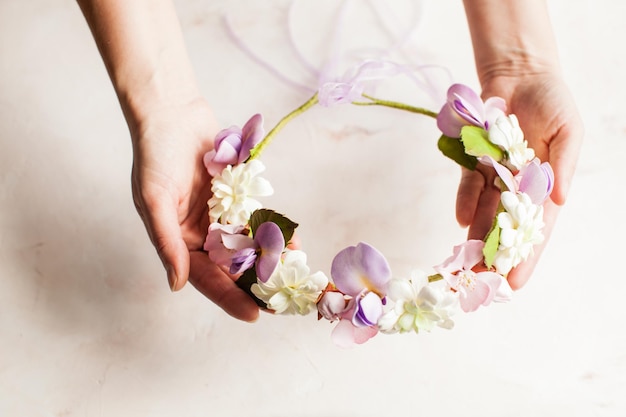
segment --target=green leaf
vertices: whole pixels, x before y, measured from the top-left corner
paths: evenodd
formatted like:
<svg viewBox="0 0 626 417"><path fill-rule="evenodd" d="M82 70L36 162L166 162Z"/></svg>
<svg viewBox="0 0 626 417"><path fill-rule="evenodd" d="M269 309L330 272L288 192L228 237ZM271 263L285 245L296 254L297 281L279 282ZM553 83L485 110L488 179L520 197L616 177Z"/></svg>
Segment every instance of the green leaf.
<svg viewBox="0 0 626 417"><path fill-rule="evenodd" d="M487 236L485 240L485 245L483 249L483 253L485 264L488 269L492 267L495 256L498 249L499 245L500 228L497 223L497 217L494 221L494 224L491 230Z"/></svg>
<svg viewBox="0 0 626 417"><path fill-rule="evenodd" d="M438 142L438 147L443 154L456 162L460 165L471 170L475 170L477 163L477 158L466 153L464 146L460 139L448 137L449 136L442 135Z"/></svg>
<svg viewBox="0 0 626 417"><path fill-rule="evenodd" d="M504 155L503 151L497 146L489 141L488 137L488 133L485 129L475 126L464 126L461 131L461 140L463 143L466 153L475 157L490 156L497 161L503 160Z"/></svg>
<svg viewBox="0 0 626 417"><path fill-rule="evenodd" d="M253 284L257 283L257 276L255 267L253 266L252 268L245 271L236 281L236 285L246 293L256 302L259 307L263 308L267 308L267 305L263 301L259 299L252 293L251 288Z"/></svg>
<svg viewBox="0 0 626 417"><path fill-rule="evenodd" d="M253 235L255 234L258 227L263 223L268 222L272 222L278 225L282 232L286 245L290 241L298 224L292 221L285 216L269 209L259 209L252 213L249 223Z"/></svg>

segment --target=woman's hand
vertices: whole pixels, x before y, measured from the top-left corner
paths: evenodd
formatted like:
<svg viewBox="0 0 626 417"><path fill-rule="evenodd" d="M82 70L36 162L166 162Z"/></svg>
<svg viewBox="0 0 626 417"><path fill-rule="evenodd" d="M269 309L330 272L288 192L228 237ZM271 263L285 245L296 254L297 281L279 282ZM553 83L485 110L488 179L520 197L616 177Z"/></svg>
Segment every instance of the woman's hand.
<svg viewBox="0 0 626 417"><path fill-rule="evenodd" d="M167 272L170 287L174 291L183 287L188 278L197 289L232 316L247 321L254 321L258 315L258 308L253 300L236 286L232 277L226 274L212 263L202 249L208 228L208 211L207 202L210 197L211 179L202 161L203 154L213 148L213 138L217 130L211 111L203 99L197 98L187 103L153 108L145 119L132 123L133 149L132 191L136 208Z"/></svg>
<svg viewBox="0 0 626 417"><path fill-rule="evenodd" d="M551 198L544 203L545 239L542 245L536 247L534 255L528 260L512 270L508 277L509 282L514 289L523 286L529 279L554 225L560 206L565 202L577 161L583 134L582 122L570 93L559 75L549 72L521 75L499 73L496 77L483 77L483 98L498 96L506 100L508 107L507 111L517 116L526 139L542 162L551 162L555 175L555 185ZM490 228L500 196L500 190L493 185L495 176L493 170L481 168L474 172L464 169L457 197L457 219L461 225L469 226L469 239L483 239Z"/></svg>

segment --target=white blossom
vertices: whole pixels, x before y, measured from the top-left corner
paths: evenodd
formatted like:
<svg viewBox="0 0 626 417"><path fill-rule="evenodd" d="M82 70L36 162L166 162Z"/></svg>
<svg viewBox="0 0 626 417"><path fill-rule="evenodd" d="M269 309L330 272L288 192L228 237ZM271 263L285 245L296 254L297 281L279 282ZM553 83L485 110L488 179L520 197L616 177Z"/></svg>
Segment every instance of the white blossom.
<svg viewBox="0 0 626 417"><path fill-rule="evenodd" d="M534 149L527 147L527 142L524 138L524 134L515 115L499 116L494 123L488 128L489 140L496 145L497 145L506 152L507 156L503 163L508 167L515 170L519 170L535 157Z"/></svg>
<svg viewBox="0 0 626 417"><path fill-rule="evenodd" d="M296 314L305 315L316 308L316 303L319 297L328 284L329 280L323 272L317 272L311 275L310 270L306 263L307 259L304 252L297 250L287 250L283 261L279 264L266 283L259 281L250 288L253 294L266 303L268 308L279 314Z"/></svg>
<svg viewBox="0 0 626 417"><path fill-rule="evenodd" d="M426 274L421 271L415 271L409 279L392 279L389 287L388 298L395 302L394 306L379 319L378 326L381 331L387 333L404 332L424 330L429 331L436 325L450 330L455 323L449 318L456 312L458 305L458 298L456 294L447 288L429 284Z"/></svg>
<svg viewBox="0 0 626 417"><path fill-rule="evenodd" d="M260 161L255 159L247 163L243 163L235 166L228 165L221 173L213 178L211 191L213 195L208 202L211 222L219 221L223 224L245 225L254 211L263 207L254 197L270 196L274 192L269 182L257 175L265 170L264 164Z"/></svg>
<svg viewBox="0 0 626 417"><path fill-rule="evenodd" d="M544 238L541 230L544 226L543 217L543 207L532 203L530 197L524 193L515 193L508 191L502 193L501 202L506 211L499 214L497 218L498 225L501 229L499 247L494 260L494 265L498 273L506 275L511 269L527 259L533 252L533 246L543 242Z"/></svg>

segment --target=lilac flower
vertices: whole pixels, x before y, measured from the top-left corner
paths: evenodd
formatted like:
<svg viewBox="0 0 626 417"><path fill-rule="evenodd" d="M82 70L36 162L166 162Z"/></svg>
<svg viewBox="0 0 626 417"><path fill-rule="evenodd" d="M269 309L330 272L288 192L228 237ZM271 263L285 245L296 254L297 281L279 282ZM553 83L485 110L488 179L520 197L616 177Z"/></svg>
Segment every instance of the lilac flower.
<svg viewBox="0 0 626 417"><path fill-rule="evenodd" d="M497 97L492 97L483 102L479 95L469 87L462 84L454 84L449 89L447 95L447 101L441 109L437 118L437 125L444 135L454 138L460 138L462 126L476 126L486 129L500 116L504 115L506 108L506 104L503 98Z"/></svg>
<svg viewBox="0 0 626 417"><path fill-rule="evenodd" d="M384 256L376 248L362 242L357 245L348 247L339 252L333 260L331 267L331 275L336 287L343 293L350 296L355 297L365 290L371 291L383 297L386 291L388 283L391 278L391 270Z"/></svg>
<svg viewBox="0 0 626 417"><path fill-rule="evenodd" d="M267 281L279 262L285 246L284 238L279 226L272 222L264 222L257 228L254 239L244 234L244 226L224 225L213 222L209 227L209 231L203 248L208 252L210 259L218 265L229 269L230 274L239 274L249 269L256 263L256 270L258 278L263 282Z"/></svg>
<svg viewBox="0 0 626 417"><path fill-rule="evenodd" d="M450 287L459 293L459 298L461 309L466 312L476 311L482 305L488 305L493 301L508 301L512 296L512 290L505 278L501 275L490 271L476 272L471 269L482 262L484 242L477 240L470 240L454 247L452 256L434 269L441 274Z"/></svg>
<svg viewBox="0 0 626 417"><path fill-rule="evenodd" d="M250 156L250 152L253 147L261 141L264 135L263 123L263 119L260 114L256 114L241 128L236 126L232 126L219 132L215 138L214 143L214 149L205 154L203 161L210 175L215 176L222 172L224 168L229 165L234 166L244 161Z"/></svg>
<svg viewBox="0 0 626 417"><path fill-rule="evenodd" d="M331 275L338 290L351 298L348 306L342 314L340 322L333 332L332 337L336 343L347 346L351 343L363 343L377 333L376 323L383 313L384 299L391 276L391 270L384 256L376 249L366 243L359 243L358 245L345 248L336 255L331 266Z"/></svg>

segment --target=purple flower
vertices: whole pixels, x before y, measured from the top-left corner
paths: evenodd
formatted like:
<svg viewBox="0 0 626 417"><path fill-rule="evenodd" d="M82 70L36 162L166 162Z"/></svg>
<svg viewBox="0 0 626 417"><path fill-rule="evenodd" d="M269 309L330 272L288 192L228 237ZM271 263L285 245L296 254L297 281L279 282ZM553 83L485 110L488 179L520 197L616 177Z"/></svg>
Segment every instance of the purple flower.
<svg viewBox="0 0 626 417"><path fill-rule="evenodd" d="M285 246L284 238L280 227L272 222L263 222L257 229L253 239L244 234L244 226L223 225L218 223L212 223L209 227L209 231L203 248L208 252L210 259L218 265L228 269L231 274L238 274L250 269L255 263L258 278L263 282L267 281L277 266Z"/></svg>
<svg viewBox="0 0 626 417"><path fill-rule="evenodd" d="M373 292L384 298L388 284L391 278L391 271L386 259L377 249L365 243L361 242L356 246L351 246L344 249L338 253L332 261L331 270L331 276L336 287L343 293L350 296L355 297L359 295L365 290Z"/></svg>
<svg viewBox="0 0 626 417"><path fill-rule="evenodd" d="M342 318L332 333L332 338L336 344L346 347L356 343L363 343L377 333L377 322L383 312L384 299L391 276L391 271L386 259L378 250L365 243L359 243L358 245L345 248L336 255L331 266L331 275L337 289L342 293L351 297L348 305L342 313L334 312Z"/></svg>
<svg viewBox="0 0 626 417"><path fill-rule="evenodd" d="M250 150L259 143L264 136L263 119L260 114L256 114L241 128L236 126L232 126L219 132L216 136L214 142L214 149L208 152L204 156L203 161L210 175L215 176L223 171L226 166L230 165L234 166L246 160L250 155Z"/></svg>
<svg viewBox="0 0 626 417"><path fill-rule="evenodd" d="M459 138L461 134L461 130L463 126L475 126L488 129L490 124L494 122L498 116L504 115L506 108L506 104L503 98L497 97L492 97L483 102L479 95L466 85L460 84L454 84L449 89L447 93L447 101L441 109L437 118L437 125L444 135L454 138Z"/></svg>

